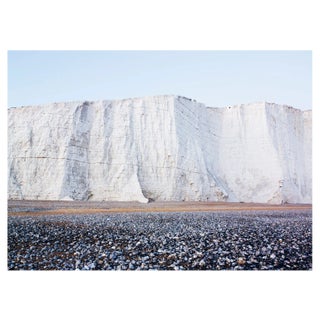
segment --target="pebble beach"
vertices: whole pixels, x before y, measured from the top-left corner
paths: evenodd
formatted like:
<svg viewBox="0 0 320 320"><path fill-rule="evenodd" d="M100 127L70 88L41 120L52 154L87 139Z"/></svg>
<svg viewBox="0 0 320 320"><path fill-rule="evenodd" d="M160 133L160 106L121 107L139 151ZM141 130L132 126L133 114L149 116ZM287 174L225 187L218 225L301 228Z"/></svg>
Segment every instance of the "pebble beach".
<svg viewBox="0 0 320 320"><path fill-rule="evenodd" d="M63 214L9 214L8 219L8 270L160 270L312 270L312 209L307 209L265 210L259 210L183 212L135 212Z"/></svg>

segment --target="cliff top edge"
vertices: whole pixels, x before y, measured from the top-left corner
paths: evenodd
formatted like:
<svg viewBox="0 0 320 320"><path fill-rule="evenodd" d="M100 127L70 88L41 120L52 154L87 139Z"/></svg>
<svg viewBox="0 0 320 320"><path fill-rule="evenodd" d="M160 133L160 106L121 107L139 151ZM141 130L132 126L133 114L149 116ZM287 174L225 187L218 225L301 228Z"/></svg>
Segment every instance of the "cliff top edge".
<svg viewBox="0 0 320 320"><path fill-rule="evenodd" d="M25 108L34 107L45 107L55 105L59 106L60 105L76 105L100 103L102 104L109 103L114 103L119 102L143 100L162 99L171 99L184 100L195 103L201 104L210 109L219 109L236 108L250 106L278 106L283 107L290 108L304 112L311 112L313 109L308 109L304 110L300 108L288 105L265 101L258 101L246 103L232 105L220 106L217 107L213 106L208 106L207 104L200 102L195 99L189 98L181 95L167 94L165 95L155 95L151 96L135 97L119 99L114 99L92 100L80 100L60 102L55 102L35 105L15 106L8 107L8 110Z"/></svg>

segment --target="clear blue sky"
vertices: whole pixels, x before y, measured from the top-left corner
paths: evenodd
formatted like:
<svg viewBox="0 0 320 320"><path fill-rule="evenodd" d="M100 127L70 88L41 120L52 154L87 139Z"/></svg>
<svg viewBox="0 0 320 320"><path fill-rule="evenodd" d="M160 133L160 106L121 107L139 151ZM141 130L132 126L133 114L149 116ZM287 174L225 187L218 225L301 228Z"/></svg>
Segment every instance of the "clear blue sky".
<svg viewBox="0 0 320 320"><path fill-rule="evenodd" d="M310 109L312 105L312 51L8 51L8 106L33 105L64 101L85 100L116 99L165 94L174 94L186 96L214 107L259 101L266 101L289 105L303 109Z"/></svg>

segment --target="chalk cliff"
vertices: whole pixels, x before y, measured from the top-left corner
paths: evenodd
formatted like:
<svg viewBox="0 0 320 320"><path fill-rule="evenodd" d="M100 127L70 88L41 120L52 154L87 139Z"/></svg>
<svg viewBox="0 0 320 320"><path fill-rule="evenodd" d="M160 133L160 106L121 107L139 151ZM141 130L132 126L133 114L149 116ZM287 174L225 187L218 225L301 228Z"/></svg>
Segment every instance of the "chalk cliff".
<svg viewBox="0 0 320 320"><path fill-rule="evenodd" d="M287 202L294 203L312 203L311 145L312 135L311 111L303 111L286 106L267 103L257 103L221 108L211 108L190 99L178 96L156 96L112 101L55 103L49 105L12 108L8 109L8 198L13 199L37 199L110 200L129 201L168 200L233 201L275 203Z"/></svg>

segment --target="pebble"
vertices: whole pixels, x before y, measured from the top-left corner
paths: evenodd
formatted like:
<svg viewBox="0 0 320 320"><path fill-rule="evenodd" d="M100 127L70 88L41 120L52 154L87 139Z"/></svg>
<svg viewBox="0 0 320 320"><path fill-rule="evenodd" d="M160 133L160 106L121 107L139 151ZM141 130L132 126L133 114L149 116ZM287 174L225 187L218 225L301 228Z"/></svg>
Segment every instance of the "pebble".
<svg viewBox="0 0 320 320"><path fill-rule="evenodd" d="M205 261L203 260L201 260L199 264L200 267L202 267L206 265Z"/></svg>

